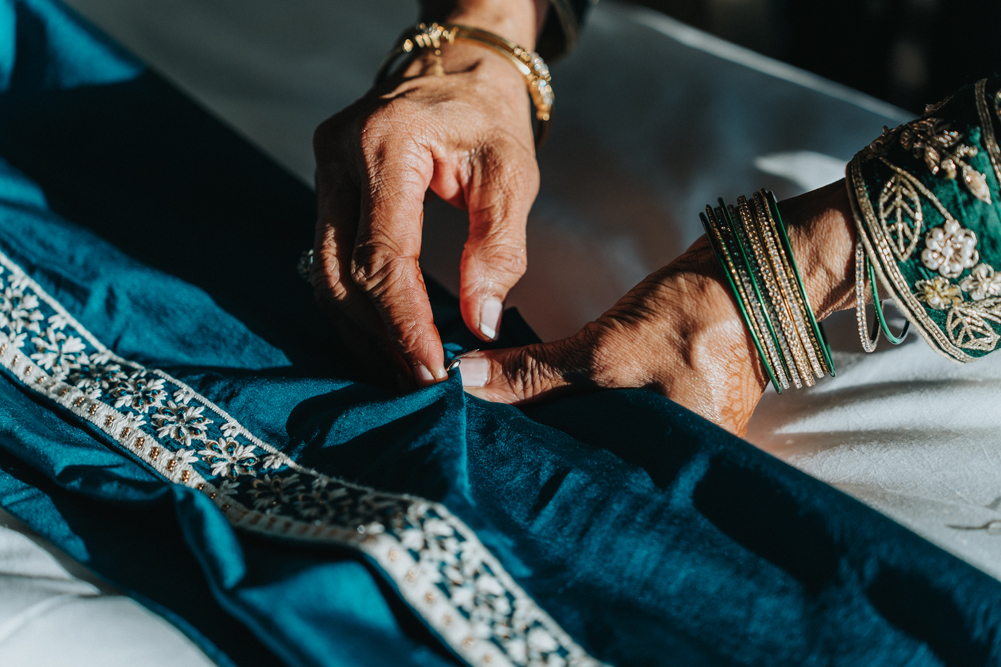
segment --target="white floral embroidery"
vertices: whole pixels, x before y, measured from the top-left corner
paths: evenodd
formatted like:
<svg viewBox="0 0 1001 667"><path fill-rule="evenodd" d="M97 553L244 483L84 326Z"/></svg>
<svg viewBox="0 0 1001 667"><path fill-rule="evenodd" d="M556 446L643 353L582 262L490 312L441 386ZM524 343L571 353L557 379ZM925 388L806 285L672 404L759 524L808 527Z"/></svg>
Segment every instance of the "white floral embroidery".
<svg viewBox="0 0 1001 667"><path fill-rule="evenodd" d="M254 507L267 513L278 513L283 505L291 505L302 487L297 473L285 477L266 475L254 480L252 485L253 489L253 499Z"/></svg>
<svg viewBox="0 0 1001 667"><path fill-rule="evenodd" d="M36 336L30 339L38 351L30 356L41 368L49 369L59 365L68 366L76 362L80 353L85 350L85 345L80 338L73 336L68 336L49 327L43 336Z"/></svg>
<svg viewBox="0 0 1001 667"><path fill-rule="evenodd" d="M62 330L69 324L69 320L64 314L58 313L50 316L47 320L50 327L56 330Z"/></svg>
<svg viewBox="0 0 1001 667"><path fill-rule="evenodd" d="M327 522L351 515L353 508L357 505L358 493L343 486L331 484L326 479L318 478L313 483L310 491L299 494L296 500L296 508L303 516L318 522Z"/></svg>
<svg viewBox="0 0 1001 667"><path fill-rule="evenodd" d="M0 344L5 344L14 349L20 349L24 346L27 335L27 333L13 334L0 331Z"/></svg>
<svg viewBox="0 0 1001 667"><path fill-rule="evenodd" d="M20 271L12 271L9 280L10 286L17 290L23 290L26 288L30 288L32 280L24 272Z"/></svg>
<svg viewBox="0 0 1001 667"><path fill-rule="evenodd" d="M453 528L447 523L438 519L432 518L422 521L411 513L410 520L412 526L402 531L400 538L401 544L412 552L415 558L430 564L427 574L437 581L441 581L440 563L451 564L455 562L459 544Z"/></svg>
<svg viewBox="0 0 1001 667"><path fill-rule="evenodd" d="M552 635L541 627L535 626L528 631L526 640L527 650L527 663L529 667L563 667L567 664L564 658L553 653L560 647Z"/></svg>
<svg viewBox="0 0 1001 667"><path fill-rule="evenodd" d="M275 469L281 468L284 464L282 457L276 454L272 454L262 458L261 468L262 470Z"/></svg>
<svg viewBox="0 0 1001 667"><path fill-rule="evenodd" d="M99 343L29 278L10 269L14 265L0 252L0 271L11 270L7 286L0 280L4 308L0 322L0 343L6 346L0 365L10 372L18 362L9 348L20 349L32 338L37 365L52 367L51 380L19 372L13 379L30 391L58 402L111 437L113 443L160 471L166 479L204 491L237 527L299 539L330 541L356 548L379 564L396 582L401 595L421 614L431 602L437 610L444 599L446 615L424 616L454 650L472 664L486 664L492 656L503 656L518 665L532 667L595 667L599 665L568 637L516 584L467 527L440 505L409 497L386 494L338 480L302 467L267 443L257 439L213 403L167 375L119 357ZM149 412L156 436L143 429ZM191 443L205 441L200 452ZM39 323L49 322L44 335ZM80 390L91 400L82 403Z"/></svg>
<svg viewBox="0 0 1001 667"><path fill-rule="evenodd" d="M39 322L44 320L44 315L40 312L38 298L33 293L25 294L22 289L15 287L11 285L0 292L0 327L8 328L16 334L26 331L41 334L41 328Z"/></svg>
<svg viewBox="0 0 1001 667"><path fill-rule="evenodd" d="M164 387L164 380L150 376L145 370L141 370L119 379L110 393L115 400L115 408L127 406L143 414L162 405L166 394Z"/></svg>
<svg viewBox="0 0 1001 667"><path fill-rule="evenodd" d="M221 439L217 441L206 441L206 448L198 452L210 466L213 475L224 476L234 480L240 475L250 475L254 474L258 459L255 453L255 445L244 445L232 440Z"/></svg>
<svg viewBox="0 0 1001 667"><path fill-rule="evenodd" d="M90 356L84 354L77 356L77 362L67 369L55 375L56 379L63 379L68 383L78 388L91 398L95 398L108 391L119 382L127 378L120 365L116 363L102 363L101 359L105 355L94 355Z"/></svg>
<svg viewBox="0 0 1001 667"><path fill-rule="evenodd" d="M956 220L948 220L943 225L931 229L925 237L926 248L921 255L922 262L929 270L936 271L945 278L956 278L966 269L973 267L979 260L979 254L976 249L977 241L976 235L970 230L961 227Z"/></svg>
<svg viewBox="0 0 1001 667"><path fill-rule="evenodd" d="M981 301L988 297L1001 295L1001 274L996 273L991 265L979 264L972 269L970 274L960 282L961 289L969 294L974 301Z"/></svg>
<svg viewBox="0 0 1001 667"><path fill-rule="evenodd" d="M963 299L959 287L953 284L946 278L938 276L930 280L920 280L915 283L916 294L917 298L925 302L935 310L944 310L961 303Z"/></svg>
<svg viewBox="0 0 1001 667"><path fill-rule="evenodd" d="M171 453L169 457L164 460L164 464L168 472L168 476L172 481L176 482L182 479L183 472L190 469L190 464L199 462L200 460L193 450L186 449L182 449Z"/></svg>
<svg viewBox="0 0 1001 667"><path fill-rule="evenodd" d="M127 428L131 431L137 431L148 422L143 417L137 414L128 414L123 421L123 428Z"/></svg>
<svg viewBox="0 0 1001 667"><path fill-rule="evenodd" d="M229 421L220 427L224 437L233 438L241 434L242 430L239 424L233 421Z"/></svg>
<svg viewBox="0 0 1001 667"><path fill-rule="evenodd" d="M512 606L504 588L496 578L485 569L481 558L469 550L463 550L443 570L451 598L456 606L468 614L475 634L482 638L491 636L496 625L505 625L511 613Z"/></svg>
<svg viewBox="0 0 1001 667"><path fill-rule="evenodd" d="M166 406L161 406L158 412L153 415L152 422L157 428L157 437L169 437L187 446L191 445L192 440L204 440L206 436L206 427L213 422L203 416L204 406L179 405L169 400Z"/></svg>

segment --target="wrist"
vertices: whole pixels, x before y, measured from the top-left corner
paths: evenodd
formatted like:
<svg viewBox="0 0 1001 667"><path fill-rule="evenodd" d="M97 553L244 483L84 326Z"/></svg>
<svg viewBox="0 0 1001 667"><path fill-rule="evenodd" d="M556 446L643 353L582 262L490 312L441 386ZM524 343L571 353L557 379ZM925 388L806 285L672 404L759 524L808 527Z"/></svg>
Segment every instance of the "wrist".
<svg viewBox="0 0 1001 667"><path fill-rule="evenodd" d="M520 106L522 100L528 101L528 94L524 78L506 57L490 48L471 42L460 41L442 45L439 56L428 50L418 53L414 58L400 73L404 79L426 76L439 76L462 73L479 79L491 89L491 94L505 100L516 100ZM524 105L525 119L530 121L528 115L529 107Z"/></svg>
<svg viewBox="0 0 1001 667"><path fill-rule="evenodd" d="M507 39L530 51L534 49L548 10L548 0L423 0L421 17L422 22L454 23L487 30Z"/></svg>
<svg viewBox="0 0 1001 667"><path fill-rule="evenodd" d="M702 237L683 255L670 265L663 280L669 291L677 295L671 302L669 319L681 323L671 341L671 352L658 380L670 398L735 433L741 435L768 381L763 362L759 357L721 268L706 238Z"/></svg>
<svg viewBox="0 0 1001 667"><path fill-rule="evenodd" d="M803 279L808 298L819 322L836 311L854 307L855 301L854 287L855 283L854 250L856 234L851 207L843 179L837 182L782 202L780 208L790 239L796 264Z"/></svg>

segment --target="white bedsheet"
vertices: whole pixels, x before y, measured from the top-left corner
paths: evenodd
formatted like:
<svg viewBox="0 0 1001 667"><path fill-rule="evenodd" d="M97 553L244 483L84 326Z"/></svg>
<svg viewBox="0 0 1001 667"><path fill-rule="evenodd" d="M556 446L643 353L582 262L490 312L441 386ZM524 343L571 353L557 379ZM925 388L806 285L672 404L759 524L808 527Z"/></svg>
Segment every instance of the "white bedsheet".
<svg viewBox="0 0 1001 667"><path fill-rule="evenodd" d="M99 581L53 548L10 515L0 509L0 665L7 667L208 667L214 664L180 632L138 603Z"/></svg>
<svg viewBox="0 0 1001 667"><path fill-rule="evenodd" d="M821 79L722 42L646 10L606 2L596 7L578 52L554 68L554 131L540 155L543 185L529 225L529 272L508 299L546 340L565 336L602 312L644 275L675 257L702 232L696 216L704 204L769 186L782 198L839 179L845 162L886 125L907 119L899 110ZM862 354L851 314L828 321L839 375L807 391L765 394L747 439L801 469L849 493L995 577L1001 578L1001 409L1001 354L962 368L939 357L914 335L900 348ZM399 30L416 18L414 0L68 0L74 6L308 182L312 179L311 133L316 124L364 92L377 65ZM140 651L153 644L155 617L122 597L102 598L100 589L53 572L51 563L22 576L0 576L0 665L45 664L40 657L24 663L26 647L57 648L33 637L64 637L78 665L92 649L106 667L111 652ZM438 202L429 202L422 267L455 291L464 230L463 215ZM82 651L85 639L49 622L74 612L95 633L118 633ZM172 665L202 664L188 643L168 627L160 641L173 646ZM21 534L0 528L0 563L10 562L31 545ZM157 664L151 655L134 655L127 664ZM127 622L145 623L142 632L122 632Z"/></svg>

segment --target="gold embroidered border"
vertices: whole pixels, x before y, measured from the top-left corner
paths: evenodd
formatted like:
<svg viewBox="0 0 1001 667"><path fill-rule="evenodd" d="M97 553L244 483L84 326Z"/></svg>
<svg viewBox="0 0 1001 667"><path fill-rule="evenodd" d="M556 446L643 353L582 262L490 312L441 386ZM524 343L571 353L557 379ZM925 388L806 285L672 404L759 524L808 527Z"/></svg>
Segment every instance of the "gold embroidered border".
<svg viewBox="0 0 1001 667"><path fill-rule="evenodd" d="M1001 183L1001 151L996 141L992 121L988 107L986 96L986 79L980 79L975 86L975 93L977 105L983 136L983 141L986 148L998 182Z"/></svg>
<svg viewBox="0 0 1001 667"><path fill-rule="evenodd" d="M871 205L864 180L861 175L861 159L857 155L848 165L846 184L860 238L882 283L889 288L902 313L915 327L931 348L953 361L963 363L975 360L950 342L945 334L927 314L924 306L915 298L907 281L899 270L887 238L883 232ZM891 164L883 158L879 158L883 163L902 175L923 194L929 198L944 217L953 219L948 212L927 188L909 174Z"/></svg>

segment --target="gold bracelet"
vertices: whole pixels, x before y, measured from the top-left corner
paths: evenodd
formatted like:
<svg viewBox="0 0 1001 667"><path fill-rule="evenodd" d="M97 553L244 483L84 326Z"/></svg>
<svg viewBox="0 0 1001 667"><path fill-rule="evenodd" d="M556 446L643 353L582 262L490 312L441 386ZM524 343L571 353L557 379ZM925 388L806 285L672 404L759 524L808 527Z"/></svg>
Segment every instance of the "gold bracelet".
<svg viewBox="0 0 1001 667"><path fill-rule="evenodd" d="M525 78L531 100L534 105L539 128L536 138L536 147L541 146L548 132L552 109L555 98L551 83L551 76L547 65L537 53L524 49L513 42L491 32L477 28L455 24L441 24L433 23L429 26L422 23L403 32L377 71L376 82L381 82L388 76L394 63L400 56L411 53L415 50L434 50L436 56L440 56L440 49L443 43L452 43L456 41L470 41L490 48L508 58Z"/></svg>
<svg viewBox="0 0 1001 667"><path fill-rule="evenodd" d="M793 352L797 365L804 364L799 370L805 385L811 387L816 383L812 374L821 379L825 374L817 358L817 350L806 323L808 316L796 288L796 278L793 274L789 260L779 242L776 225L760 192L755 192L753 198L752 208L755 212L759 230L765 240L765 248L772 262L772 266L783 294L783 301L792 319L797 344L793 345Z"/></svg>
<svg viewBox="0 0 1001 667"><path fill-rule="evenodd" d="M795 374L805 386L810 387L814 384L808 358L808 347L801 338L802 333L797 324L797 312L792 301L791 290L787 282L775 239L770 235L769 230L760 210L756 210L755 200L749 201L744 197L740 197L738 201L740 207L747 210L747 215L753 227L752 232L762 240L759 248L764 254L758 257L760 265L764 267L763 276L772 296L772 302L778 314L783 332L792 355L790 371L795 370Z"/></svg>

